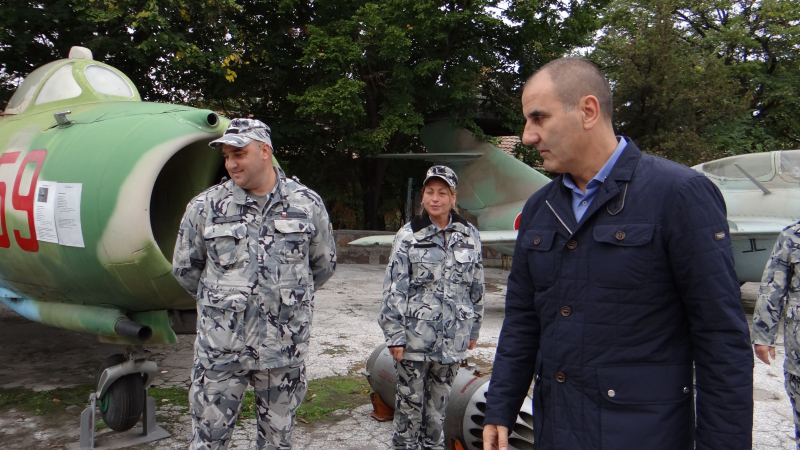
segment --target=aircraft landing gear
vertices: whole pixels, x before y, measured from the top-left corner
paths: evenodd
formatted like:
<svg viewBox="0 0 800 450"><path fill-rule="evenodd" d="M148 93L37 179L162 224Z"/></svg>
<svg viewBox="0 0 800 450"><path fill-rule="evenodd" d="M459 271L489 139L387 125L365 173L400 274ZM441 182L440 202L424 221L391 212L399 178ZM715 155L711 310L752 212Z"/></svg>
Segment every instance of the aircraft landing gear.
<svg viewBox="0 0 800 450"><path fill-rule="evenodd" d="M97 449L115 449L150 442L168 437L169 433L156 424L155 415L155 400L147 395L147 390L157 372L157 364L149 359L150 353L143 350L141 346L129 347L125 355L118 354L108 357L98 371L96 392L90 394L90 404L81 415L81 425L80 442L66 446L71 450L90 448ZM99 409L104 422L110 429L120 433L105 436L101 445L96 446L95 437L95 430L97 409ZM142 432L130 431L142 417Z"/></svg>
<svg viewBox="0 0 800 450"><path fill-rule="evenodd" d="M143 413L145 400L144 379L139 373L133 373L122 376L110 384L103 396L99 397L98 404L104 423L112 430L120 432L133 428ZM100 380L106 369L125 363L128 359L123 354L116 354L107 358L100 368L96 377L96 385L100 387Z"/></svg>

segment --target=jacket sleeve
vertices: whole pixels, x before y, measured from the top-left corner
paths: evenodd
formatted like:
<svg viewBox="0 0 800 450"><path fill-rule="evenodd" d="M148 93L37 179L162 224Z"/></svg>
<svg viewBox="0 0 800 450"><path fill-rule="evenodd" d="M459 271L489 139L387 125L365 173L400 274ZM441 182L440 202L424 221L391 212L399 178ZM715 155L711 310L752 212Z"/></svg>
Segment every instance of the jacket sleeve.
<svg viewBox="0 0 800 450"><path fill-rule="evenodd" d="M529 201L523 210L510 273L508 280L504 319L497 347L487 401L484 424L502 425L511 428L516 421L520 409L533 379L540 340L540 323L538 315L534 308L534 295L535 291L530 274L528 262L528 250L523 246L526 222L532 215Z"/></svg>
<svg viewBox="0 0 800 450"><path fill-rule="evenodd" d="M741 302L739 284L735 272L724 199L714 184L704 176L699 175L688 180L678 189L668 213L665 227L667 250L674 282L686 310L693 348L696 376L696 450L727 449L750 449L752 444L753 408L753 355L750 345L749 332Z"/></svg>
<svg viewBox="0 0 800 450"><path fill-rule="evenodd" d="M324 205L320 199L316 209L313 220L316 229L316 233L312 238L309 251L309 261L314 281L315 288L319 288L333 276L336 266L337 259L336 250L336 243L332 232L332 228L328 214Z"/></svg>
<svg viewBox="0 0 800 450"><path fill-rule="evenodd" d="M479 230L473 227L474 236L478 237L475 240L476 244L477 258L473 271L473 281L470 287L470 297L473 304L474 316L470 337L470 340L477 340L479 336L484 314L485 279L484 274L484 269L482 257L482 245L479 238Z"/></svg>
<svg viewBox="0 0 800 450"><path fill-rule="evenodd" d="M753 318L752 343L756 344L774 346L778 329L778 325L783 312L784 303L793 274L793 265L791 261L792 241L790 236L785 229L779 236L765 269L762 279Z"/></svg>
<svg viewBox="0 0 800 450"><path fill-rule="evenodd" d="M408 306L410 267L407 246L400 232L395 238L384 281L382 307L378 321L385 335L387 346L406 346L405 316Z"/></svg>
<svg viewBox="0 0 800 450"><path fill-rule="evenodd" d="M173 274L181 285L192 295L196 297L200 277L206 265L206 248L204 236L205 219L203 198L195 198L188 205L180 226L173 256Z"/></svg>

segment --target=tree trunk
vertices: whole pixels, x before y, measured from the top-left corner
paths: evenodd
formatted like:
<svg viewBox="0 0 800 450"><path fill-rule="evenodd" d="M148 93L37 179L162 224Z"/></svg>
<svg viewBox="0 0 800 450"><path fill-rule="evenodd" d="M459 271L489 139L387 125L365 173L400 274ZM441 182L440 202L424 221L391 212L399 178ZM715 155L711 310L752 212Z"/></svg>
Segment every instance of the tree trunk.
<svg viewBox="0 0 800 450"><path fill-rule="evenodd" d="M364 228L377 231L384 231L385 225L378 212L382 196L382 186L390 159L363 158L363 164L362 181L364 212ZM401 142L403 137L402 133L397 132L391 138L385 149L385 153L395 153Z"/></svg>

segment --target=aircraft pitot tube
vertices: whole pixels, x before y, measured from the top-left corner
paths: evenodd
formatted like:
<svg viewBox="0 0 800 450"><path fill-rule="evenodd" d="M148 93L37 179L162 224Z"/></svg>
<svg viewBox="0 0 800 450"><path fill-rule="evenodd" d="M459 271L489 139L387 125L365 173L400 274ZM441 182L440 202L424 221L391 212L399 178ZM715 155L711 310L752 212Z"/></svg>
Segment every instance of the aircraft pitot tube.
<svg viewBox="0 0 800 450"><path fill-rule="evenodd" d="M473 369L461 367L454 382L445 414L444 432L447 445L451 450L462 448L468 450L483 450L482 436L486 399L490 381L490 376L477 375ZM396 390L395 370L392 356L384 343L377 347L369 357L364 374L372 388L386 405L394 406ZM515 424L509 434L509 448L516 450L533 450L533 411L531 397L526 397Z"/></svg>

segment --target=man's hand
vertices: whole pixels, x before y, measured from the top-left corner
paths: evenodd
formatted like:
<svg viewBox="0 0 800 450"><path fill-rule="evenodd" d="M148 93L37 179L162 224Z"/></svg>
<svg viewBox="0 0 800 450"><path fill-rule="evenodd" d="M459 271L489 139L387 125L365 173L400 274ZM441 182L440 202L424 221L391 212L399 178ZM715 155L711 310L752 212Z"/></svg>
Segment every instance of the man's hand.
<svg viewBox="0 0 800 450"><path fill-rule="evenodd" d="M504 426L491 424L485 424L483 431L483 439L484 443L483 450L508 450L508 428Z"/></svg>
<svg viewBox="0 0 800 450"><path fill-rule="evenodd" d="M477 341L477 339L475 340L470 340L469 343L468 349L470 350L474 349L475 345Z"/></svg>
<svg viewBox="0 0 800 450"><path fill-rule="evenodd" d="M771 356L772 360L775 360L776 356L775 351L775 347L773 346L755 344L754 346L756 355L760 360L769 365L771 365L768 355Z"/></svg>
<svg viewBox="0 0 800 450"><path fill-rule="evenodd" d="M389 349L391 353L395 360L399 361L402 360L404 347L402 346L397 346L395 347L389 347Z"/></svg>

